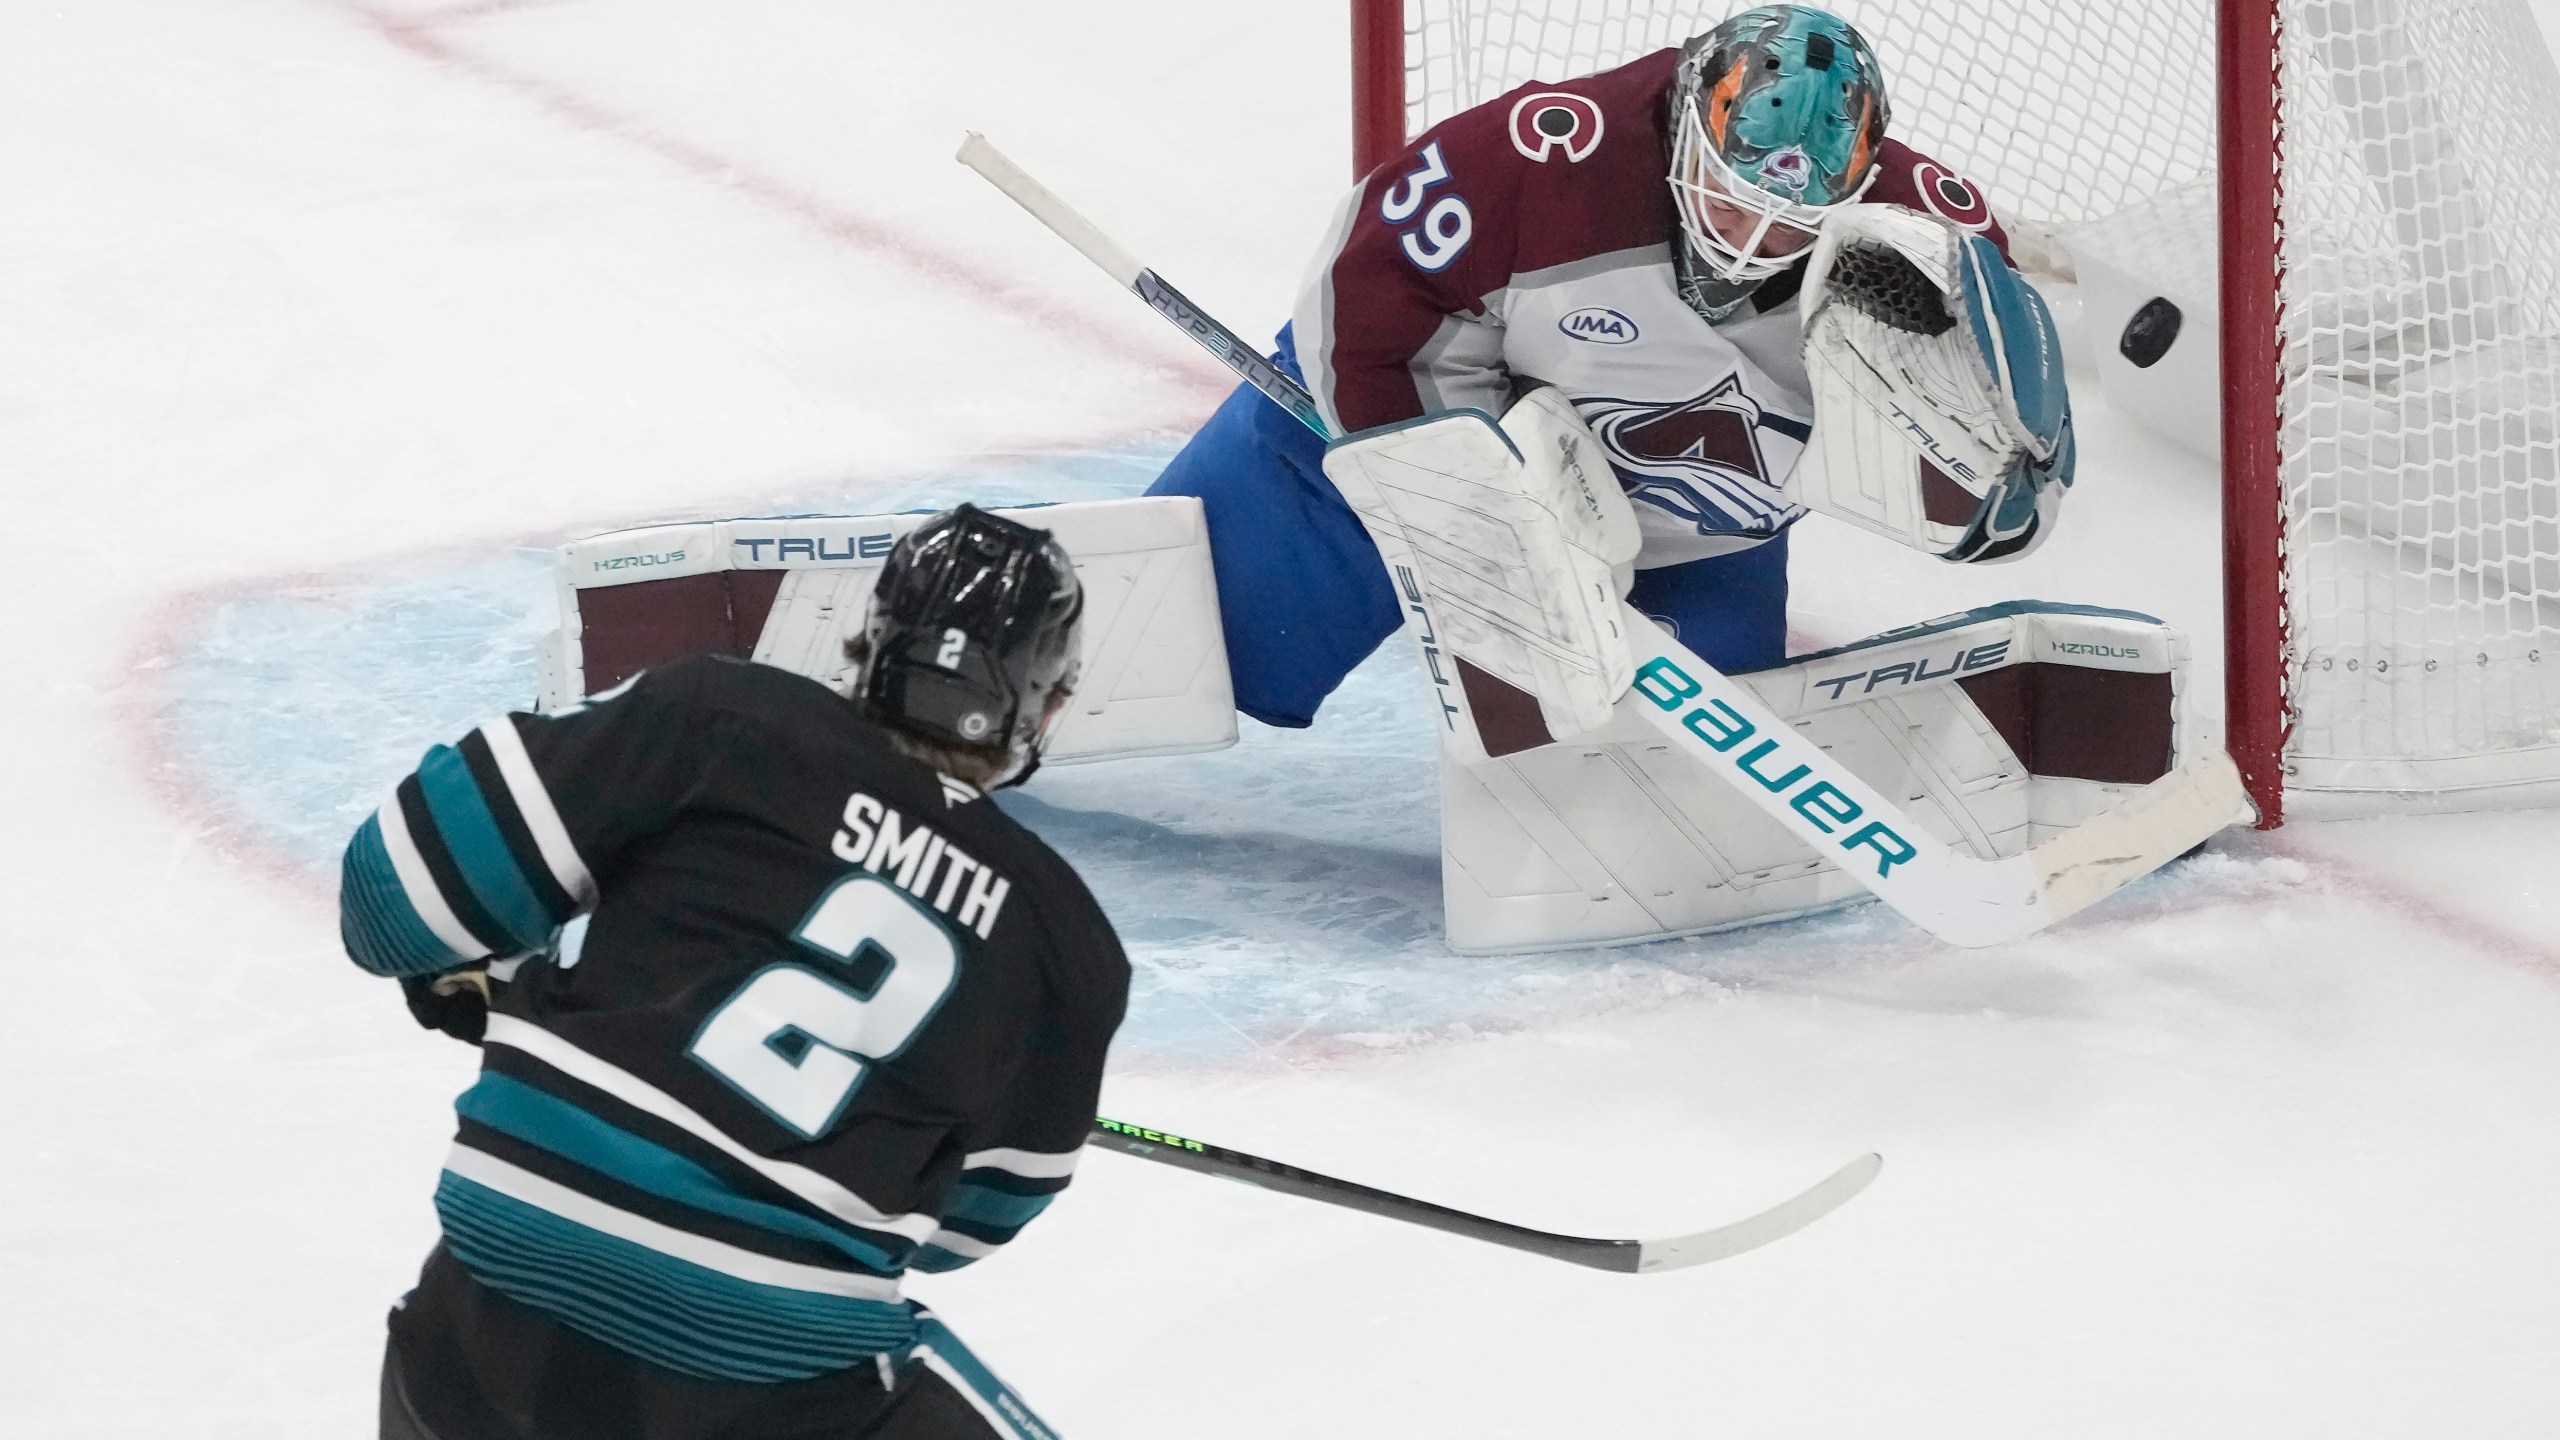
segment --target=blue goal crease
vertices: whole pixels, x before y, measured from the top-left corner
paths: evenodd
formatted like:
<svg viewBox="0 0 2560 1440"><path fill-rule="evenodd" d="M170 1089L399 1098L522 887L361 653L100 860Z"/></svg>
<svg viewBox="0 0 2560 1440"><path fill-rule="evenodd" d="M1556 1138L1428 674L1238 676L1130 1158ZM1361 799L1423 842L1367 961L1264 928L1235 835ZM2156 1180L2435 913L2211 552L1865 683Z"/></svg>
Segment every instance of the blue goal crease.
<svg viewBox="0 0 2560 1440"><path fill-rule="evenodd" d="M1653 1002L1666 993L1826 962L1823 944L1874 926L1852 913L1751 935L1545 955L1454 958L1441 943L1436 758L1417 657L1393 638L1349 677L1308 730L1277 731L1246 720L1238 745L1212 754L1054 766L1002 803L1081 872L1120 931L1138 973L1117 1053L1222 1065L1284 1042L1395 1046L1520 1018ZM387 578L350 579L317 599L306 582L228 598L174 656L172 728L183 762L248 825L317 873L331 868L375 801L431 747L452 745L482 721L531 703L554 610L552 560L546 552L508 551ZM812 497L787 509L881 514L972 499L993 505L1138 494L1173 451L1173 444L1075 455L1002 458L883 492ZM488 913L521 935L542 910L499 830L463 759L449 750L422 770L422 788L448 849ZM452 962L400 892L378 838L350 855L348 874L364 895L346 938L368 968L417 974Z"/></svg>

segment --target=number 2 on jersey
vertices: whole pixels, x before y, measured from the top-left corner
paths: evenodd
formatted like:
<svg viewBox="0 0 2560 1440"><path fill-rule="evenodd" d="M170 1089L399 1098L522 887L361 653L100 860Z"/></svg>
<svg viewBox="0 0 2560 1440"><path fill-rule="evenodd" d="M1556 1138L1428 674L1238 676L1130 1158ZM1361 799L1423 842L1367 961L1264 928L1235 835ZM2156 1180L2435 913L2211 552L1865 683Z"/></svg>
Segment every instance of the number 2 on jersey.
<svg viewBox="0 0 2560 1440"><path fill-rule="evenodd" d="M866 990L800 962L776 962L757 972L706 1020L687 1050L689 1055L791 1129L812 1140L827 1132L859 1087L871 1064L898 1055L939 1006L957 980L958 958L955 942L935 917L883 879L865 874L844 878L823 895L794 933L795 942L840 961L857 964L868 954L886 967Z"/></svg>

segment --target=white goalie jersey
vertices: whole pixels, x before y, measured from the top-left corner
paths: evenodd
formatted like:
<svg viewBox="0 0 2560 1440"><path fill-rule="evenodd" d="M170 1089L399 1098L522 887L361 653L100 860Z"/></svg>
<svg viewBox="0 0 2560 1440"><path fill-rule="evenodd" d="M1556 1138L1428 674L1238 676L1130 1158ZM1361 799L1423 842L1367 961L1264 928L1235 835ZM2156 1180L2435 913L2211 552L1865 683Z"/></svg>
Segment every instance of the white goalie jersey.
<svg viewBox="0 0 2560 1440"><path fill-rule="evenodd" d="M1669 162L1659 119L1679 56L1668 49L1603 74L1524 89L1431 129L1347 196L1309 274L1292 318L1298 359L1321 410L1338 431L1352 433L1466 407L1499 417L1533 385L1553 386L1573 401L1633 500L1644 545L1635 565L1650 569L1730 552L1773 536L1803 514L1786 489L1813 431L1814 399L1800 351L1799 269L1776 276L1712 325L1684 300L1672 248L1681 232L1664 178ZM2005 248L2005 237L1976 189L1935 160L1889 139L1868 199L1903 206Z"/></svg>

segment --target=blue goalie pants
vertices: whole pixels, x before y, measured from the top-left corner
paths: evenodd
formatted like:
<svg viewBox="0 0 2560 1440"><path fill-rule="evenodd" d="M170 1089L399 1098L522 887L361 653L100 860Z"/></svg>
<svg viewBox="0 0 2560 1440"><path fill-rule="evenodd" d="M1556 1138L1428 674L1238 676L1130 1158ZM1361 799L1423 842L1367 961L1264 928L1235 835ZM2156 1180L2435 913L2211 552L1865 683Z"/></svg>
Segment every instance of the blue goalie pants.
<svg viewBox="0 0 2560 1440"><path fill-rule="evenodd" d="M440 1245L430 1257L417 1287L392 1314L381 1382L381 1440L1049 1440L1053 1434L927 1311L918 1310L917 1342L882 1366L872 1363L813 1379L767 1384L703 1380L658 1368L483 1287Z"/></svg>
<svg viewBox="0 0 2560 1440"><path fill-rule="evenodd" d="M1264 724L1298 729L1310 725L1325 697L1402 622L1404 616L1373 543L1358 518L1322 472L1324 443L1295 418L1249 386L1239 386L1148 489L1148 495L1192 495L1203 501L1237 709ZM1703 660L1730 674L1773 666L1785 660L1786 535L1731 554L1637 572L1629 604L1662 623ZM1298 373L1291 330L1283 327L1273 360L1295 377Z"/></svg>

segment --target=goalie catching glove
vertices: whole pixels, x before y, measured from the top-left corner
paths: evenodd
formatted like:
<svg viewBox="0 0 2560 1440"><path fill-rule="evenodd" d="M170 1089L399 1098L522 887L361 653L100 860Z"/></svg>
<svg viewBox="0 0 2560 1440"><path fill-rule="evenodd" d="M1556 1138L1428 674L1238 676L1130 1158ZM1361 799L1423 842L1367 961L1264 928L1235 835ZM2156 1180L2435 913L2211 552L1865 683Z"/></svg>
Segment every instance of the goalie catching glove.
<svg viewBox="0 0 2560 1440"><path fill-rule="evenodd" d="M1814 436L1788 487L1798 503L1959 564L2013 559L2031 551L2050 530L2076 463L2072 421L2058 338L2045 303L1987 239L1900 206L1856 204L1832 218L1810 258L1804 294L1804 355L1815 398Z"/></svg>

